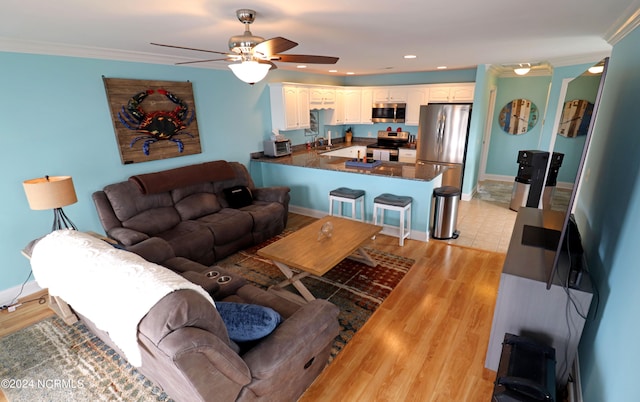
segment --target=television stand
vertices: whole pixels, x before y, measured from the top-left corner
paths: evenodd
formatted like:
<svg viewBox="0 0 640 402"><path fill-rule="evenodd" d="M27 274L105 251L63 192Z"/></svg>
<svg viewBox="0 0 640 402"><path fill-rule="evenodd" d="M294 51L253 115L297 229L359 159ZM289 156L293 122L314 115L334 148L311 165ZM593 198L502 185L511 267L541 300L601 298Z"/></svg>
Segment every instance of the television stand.
<svg viewBox="0 0 640 402"><path fill-rule="evenodd" d="M571 365L574 360L585 321L568 298L570 296L584 317L588 314L592 296L592 290L589 278L585 276L577 289L565 289L560 278L566 281L569 265L569 257L565 254L561 256L558 272L550 289L546 288L548 275L554 258L554 252L543 247L530 246L522 243L523 232L525 225L553 230L560 230L562 224L563 213L557 215L535 208L520 208L518 213L501 275L489 342L485 363L486 368L497 371L499 364L503 341L506 333L525 336L536 339L556 349L556 380L559 387L566 384Z"/></svg>

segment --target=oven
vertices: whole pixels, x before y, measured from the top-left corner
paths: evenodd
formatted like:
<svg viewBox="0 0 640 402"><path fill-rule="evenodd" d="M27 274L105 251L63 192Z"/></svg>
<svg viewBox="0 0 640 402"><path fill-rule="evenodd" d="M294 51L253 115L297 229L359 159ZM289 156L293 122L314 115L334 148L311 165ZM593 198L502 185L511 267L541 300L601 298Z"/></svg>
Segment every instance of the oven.
<svg viewBox="0 0 640 402"><path fill-rule="evenodd" d="M401 131L382 131L378 131L377 139L377 143L368 145L366 149L367 158L378 160L398 161L399 155L399 148L405 146L409 141L410 133Z"/></svg>

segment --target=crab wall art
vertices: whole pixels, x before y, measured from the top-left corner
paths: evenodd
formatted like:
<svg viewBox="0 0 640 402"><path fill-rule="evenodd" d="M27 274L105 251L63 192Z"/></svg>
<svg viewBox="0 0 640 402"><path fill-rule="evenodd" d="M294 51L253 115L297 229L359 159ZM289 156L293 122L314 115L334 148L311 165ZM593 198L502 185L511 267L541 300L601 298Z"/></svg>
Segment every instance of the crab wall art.
<svg viewBox="0 0 640 402"><path fill-rule="evenodd" d="M122 162L126 164L200 153L201 151L192 86L190 82L154 81L104 78L104 81Z"/></svg>

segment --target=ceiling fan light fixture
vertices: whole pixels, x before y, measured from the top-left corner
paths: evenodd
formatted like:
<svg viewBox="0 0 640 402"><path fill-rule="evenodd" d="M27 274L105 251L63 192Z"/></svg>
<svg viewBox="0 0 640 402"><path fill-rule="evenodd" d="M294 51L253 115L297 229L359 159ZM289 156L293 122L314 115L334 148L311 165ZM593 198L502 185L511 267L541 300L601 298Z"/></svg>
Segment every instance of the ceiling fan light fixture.
<svg viewBox="0 0 640 402"><path fill-rule="evenodd" d="M230 64L229 67L237 78L251 85L255 84L265 78L268 72L271 67L271 65L263 63L259 63L253 60L248 60L240 63Z"/></svg>
<svg viewBox="0 0 640 402"><path fill-rule="evenodd" d="M529 63L521 63L517 66L519 67L514 68L514 73L521 76L524 75L525 75L529 72L531 68L531 64Z"/></svg>

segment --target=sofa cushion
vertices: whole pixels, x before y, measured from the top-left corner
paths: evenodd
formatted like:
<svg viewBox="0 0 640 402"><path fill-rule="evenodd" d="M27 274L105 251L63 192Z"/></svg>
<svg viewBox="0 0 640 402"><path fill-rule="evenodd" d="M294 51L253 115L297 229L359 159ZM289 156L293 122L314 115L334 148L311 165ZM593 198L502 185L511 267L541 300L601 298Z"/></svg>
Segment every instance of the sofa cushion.
<svg viewBox="0 0 640 402"><path fill-rule="evenodd" d="M154 236L169 229L174 227L180 223L180 218L174 207L164 207L162 208L156 208L143 211L129 219L122 222L123 227L145 233L150 236Z"/></svg>
<svg viewBox="0 0 640 402"><path fill-rule="evenodd" d="M149 195L143 195L133 182L121 182L105 186L104 192L111 205L116 217L121 221L125 221L135 216L144 211L157 208L169 207L173 207L174 203L169 193L164 193Z"/></svg>
<svg viewBox="0 0 640 402"><path fill-rule="evenodd" d="M183 221L196 219L206 215L212 214L217 212L222 208L215 194L207 193L195 193L175 203L175 207Z"/></svg>
<svg viewBox="0 0 640 402"><path fill-rule="evenodd" d="M169 230L155 235L165 240L170 244L176 256L188 258L197 262L208 265L215 261L215 257L213 253L213 236L210 230L194 221L184 221L179 223Z"/></svg>
<svg viewBox="0 0 640 402"><path fill-rule="evenodd" d="M247 234L251 233L253 226L253 220L250 214L244 211L228 208L222 208L219 212L199 218L197 222L204 225L210 229L213 234L215 245L221 245L229 243L241 238Z"/></svg>
<svg viewBox="0 0 640 402"><path fill-rule="evenodd" d="M227 329L228 333L230 339L236 342L246 342L260 339L270 334L278 325L282 320L280 316L277 312L270 308L252 304L248 304L228 302L217 302L216 307Z"/></svg>

